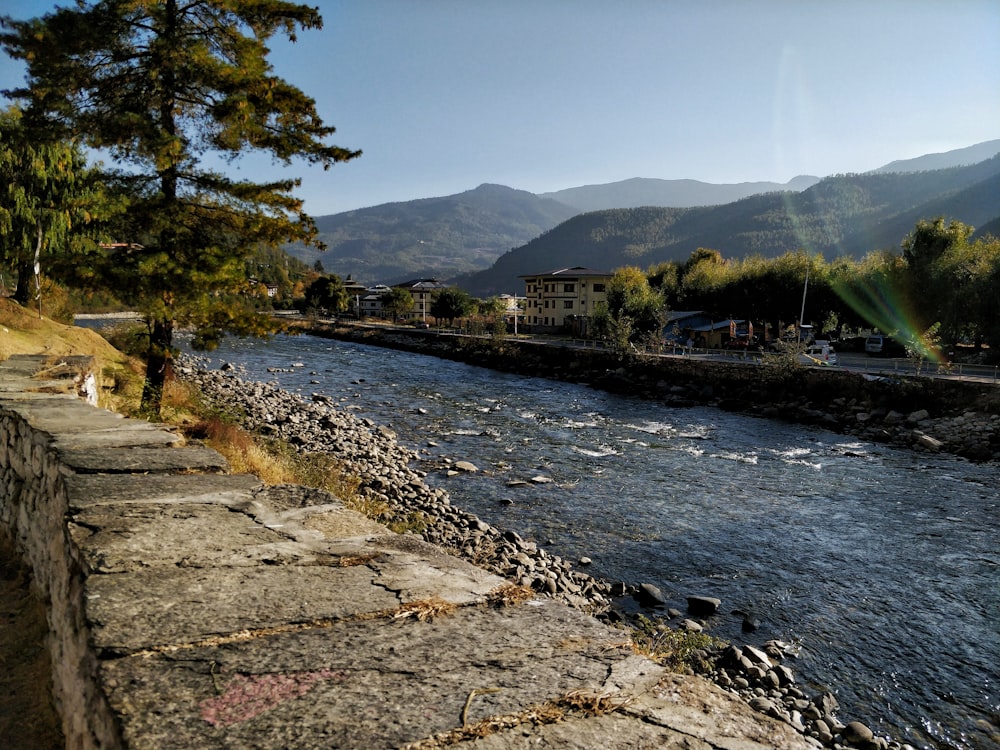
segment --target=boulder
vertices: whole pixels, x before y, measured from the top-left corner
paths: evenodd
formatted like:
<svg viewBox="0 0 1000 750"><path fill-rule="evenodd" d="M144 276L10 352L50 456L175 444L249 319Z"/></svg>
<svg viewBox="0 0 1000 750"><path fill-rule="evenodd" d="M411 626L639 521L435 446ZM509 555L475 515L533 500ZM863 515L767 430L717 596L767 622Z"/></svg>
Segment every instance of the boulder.
<svg viewBox="0 0 1000 750"><path fill-rule="evenodd" d="M716 598L700 596L690 596L687 598L688 612L695 616L712 616L718 613L722 601Z"/></svg>
<svg viewBox="0 0 1000 750"><path fill-rule="evenodd" d="M869 743L874 737L873 731L861 722L856 721L852 721L845 726L841 733L841 735L845 742L852 745L861 745Z"/></svg>
<svg viewBox="0 0 1000 750"><path fill-rule="evenodd" d="M767 654L763 651L751 645L744 645L742 650L745 657L755 664L763 666L767 669L771 669L773 664Z"/></svg>
<svg viewBox="0 0 1000 750"><path fill-rule="evenodd" d="M636 595L636 599L642 606L661 606L667 602L661 591L657 586L649 583L643 583L639 585Z"/></svg>

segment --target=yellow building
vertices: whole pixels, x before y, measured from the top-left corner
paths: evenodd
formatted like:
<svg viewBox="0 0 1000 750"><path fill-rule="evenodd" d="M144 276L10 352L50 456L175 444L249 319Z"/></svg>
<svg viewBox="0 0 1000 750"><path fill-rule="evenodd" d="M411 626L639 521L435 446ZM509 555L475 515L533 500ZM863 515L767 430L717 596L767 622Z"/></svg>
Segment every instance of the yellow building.
<svg viewBox="0 0 1000 750"><path fill-rule="evenodd" d="M606 302L606 287L612 277L612 273L579 267L574 267L543 273L523 276L526 290L526 302L523 323L535 331L548 330L555 331L571 329L578 333L583 332L586 320L592 315L598 303Z"/></svg>

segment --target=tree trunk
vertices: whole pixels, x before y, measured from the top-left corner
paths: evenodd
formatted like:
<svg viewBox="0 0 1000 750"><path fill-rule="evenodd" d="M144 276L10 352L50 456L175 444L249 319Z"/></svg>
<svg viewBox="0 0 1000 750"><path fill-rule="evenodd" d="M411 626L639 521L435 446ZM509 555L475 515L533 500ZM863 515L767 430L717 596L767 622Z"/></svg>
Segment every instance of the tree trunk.
<svg viewBox="0 0 1000 750"><path fill-rule="evenodd" d="M164 386L172 373L172 321L156 320L151 325L146 371L140 407L140 412L150 418L154 419L159 418Z"/></svg>
<svg viewBox="0 0 1000 750"><path fill-rule="evenodd" d="M31 281L33 277L33 265L30 260L26 260L18 264L17 269L17 281L15 290L13 296L13 300L22 306L26 306L30 300L31 292Z"/></svg>

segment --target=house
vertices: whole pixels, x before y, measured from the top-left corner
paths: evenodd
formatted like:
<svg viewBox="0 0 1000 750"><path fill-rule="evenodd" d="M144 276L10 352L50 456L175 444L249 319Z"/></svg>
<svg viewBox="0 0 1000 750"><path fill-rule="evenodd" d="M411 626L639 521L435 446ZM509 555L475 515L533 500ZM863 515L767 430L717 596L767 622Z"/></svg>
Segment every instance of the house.
<svg viewBox="0 0 1000 750"><path fill-rule="evenodd" d="M675 343L684 346L689 339L695 340L694 330L711 325L712 321L711 316L703 311L669 311L664 326L664 340L669 343Z"/></svg>
<svg viewBox="0 0 1000 750"><path fill-rule="evenodd" d="M393 285L393 288L404 289L410 293L413 299L413 309L405 317L412 320L425 320L429 314L434 295L441 290L447 288L446 284L441 283L435 279L416 279Z"/></svg>
<svg viewBox="0 0 1000 750"><path fill-rule="evenodd" d="M356 298L360 318L384 318L387 314L383 311L382 304L382 297L390 291L390 287L383 285L377 285L367 289L363 295L359 294Z"/></svg>
<svg viewBox="0 0 1000 750"><path fill-rule="evenodd" d="M692 328L692 335L696 348L721 348L729 342L738 339L741 332L746 337L748 321L741 319L731 319L727 319Z"/></svg>
<svg viewBox="0 0 1000 750"><path fill-rule="evenodd" d="M350 274L343 283L345 291L348 296L349 302L349 311L356 317L361 317L361 299L368 294L368 289L362 284L354 280Z"/></svg>
<svg viewBox="0 0 1000 750"><path fill-rule="evenodd" d="M525 308L523 323L533 331L555 331L571 329L580 334L585 333L586 323L595 310L598 304L607 302L606 288L612 277L612 273L580 267L572 267L543 273L521 276L525 284Z"/></svg>

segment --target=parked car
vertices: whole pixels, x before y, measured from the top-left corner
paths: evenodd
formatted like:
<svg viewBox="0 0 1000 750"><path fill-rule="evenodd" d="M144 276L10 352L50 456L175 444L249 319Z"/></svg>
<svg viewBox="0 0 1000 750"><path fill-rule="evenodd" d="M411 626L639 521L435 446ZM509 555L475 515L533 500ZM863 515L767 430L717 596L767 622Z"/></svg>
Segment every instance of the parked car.
<svg viewBox="0 0 1000 750"><path fill-rule="evenodd" d="M883 334L872 334L865 339L864 350L868 355L873 356L905 357L907 353L906 347L894 339Z"/></svg>
<svg viewBox="0 0 1000 750"><path fill-rule="evenodd" d="M866 353L870 355L877 355L882 354L886 346L885 336L878 334L874 334L866 337L864 348Z"/></svg>
<svg viewBox="0 0 1000 750"><path fill-rule="evenodd" d="M834 366L837 364L837 357L836 352L828 340L817 340L809 344L800 356L800 363L807 365Z"/></svg>

